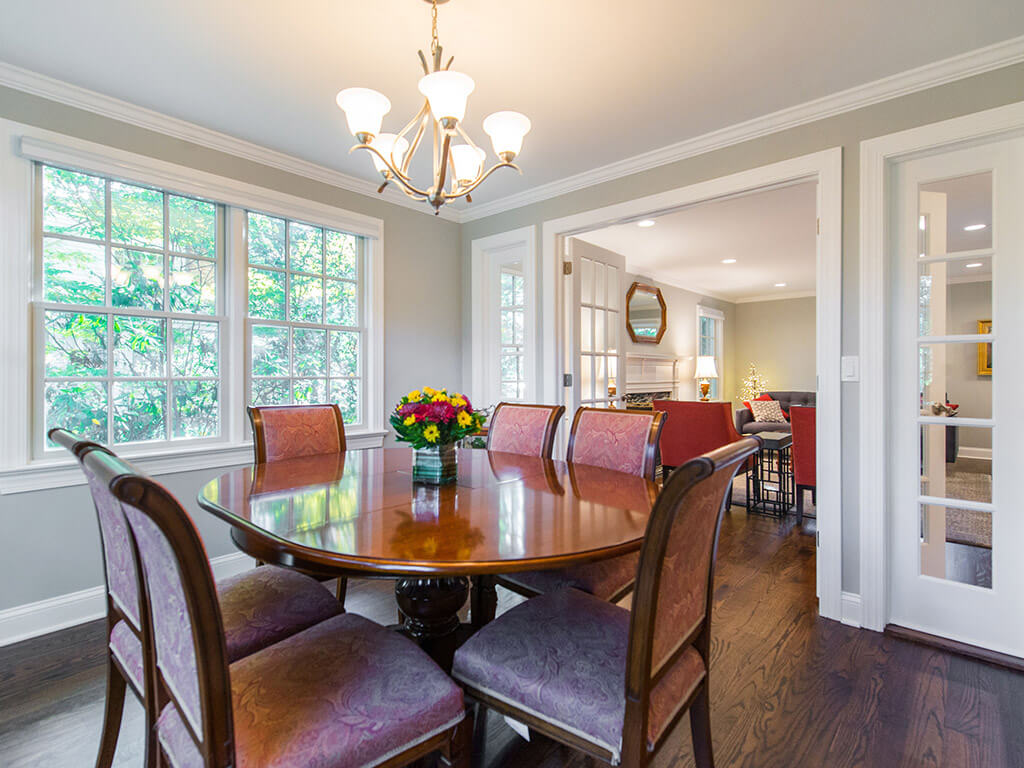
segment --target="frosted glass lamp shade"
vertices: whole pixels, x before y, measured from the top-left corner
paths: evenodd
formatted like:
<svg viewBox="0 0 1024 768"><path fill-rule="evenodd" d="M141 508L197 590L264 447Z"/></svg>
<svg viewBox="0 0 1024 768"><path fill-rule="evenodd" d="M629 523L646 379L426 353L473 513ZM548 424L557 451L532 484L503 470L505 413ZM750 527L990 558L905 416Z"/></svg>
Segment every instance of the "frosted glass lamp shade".
<svg viewBox="0 0 1024 768"><path fill-rule="evenodd" d="M345 112L349 130L353 135L362 140L361 136L372 137L380 133L383 117L391 110L391 103L384 95L371 89L355 87L342 90L337 95L337 104Z"/></svg>
<svg viewBox="0 0 1024 768"><path fill-rule="evenodd" d="M491 138L495 153L508 163L520 153L524 136L531 130L531 122L525 115L512 111L501 111L489 115L483 122L483 129Z"/></svg>
<svg viewBox="0 0 1024 768"><path fill-rule="evenodd" d="M446 119L460 121L464 120L468 98L475 87L474 80L463 73L452 71L439 71L423 76L419 82L419 90L428 100L434 118L440 123Z"/></svg>
<svg viewBox="0 0 1024 768"><path fill-rule="evenodd" d="M699 380L702 379L717 379L718 375L716 367L715 356L698 356L694 378Z"/></svg>
<svg viewBox="0 0 1024 768"><path fill-rule="evenodd" d="M397 167L401 165L405 154L408 150L409 144L405 138L398 138L394 133L383 133L376 136L372 142L372 146ZM382 173L388 170L384 162L375 154L371 153L371 158L376 169Z"/></svg>
<svg viewBox="0 0 1024 768"><path fill-rule="evenodd" d="M476 180L485 159L485 152L468 144L459 144L451 147L451 151L457 183L469 183Z"/></svg>

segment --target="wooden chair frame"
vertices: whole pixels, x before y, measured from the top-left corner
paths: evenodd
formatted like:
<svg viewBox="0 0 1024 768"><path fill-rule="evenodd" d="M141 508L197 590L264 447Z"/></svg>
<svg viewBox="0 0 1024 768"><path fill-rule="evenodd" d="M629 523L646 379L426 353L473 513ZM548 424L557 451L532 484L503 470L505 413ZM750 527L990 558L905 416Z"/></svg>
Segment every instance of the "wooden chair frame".
<svg viewBox="0 0 1024 768"><path fill-rule="evenodd" d="M252 427L255 463L259 464L266 463L267 459L265 426L263 415L264 411L287 409L308 406L292 404L293 405L261 406L247 406L246 410ZM332 409L334 414L338 431L339 445L339 452L344 452L346 448L346 442L343 417L339 405L332 403L326 404L309 404Z"/></svg>
<svg viewBox="0 0 1024 768"><path fill-rule="evenodd" d="M653 669L653 648L658 594L663 563L672 525L690 493L701 483L723 469L731 469L733 478L747 458L760 449L761 441L755 435L686 462L667 481L652 512L642 547L636 594L631 613L625 680L626 697L620 764L626 768L647 768L664 745L683 716L689 711L694 754L698 768L714 768L710 721L708 672L667 724L652 749L646 748L650 698L653 687L691 645L695 648L709 671L711 625L714 590L714 574L720 528L726 504L725 489L719 500L708 570L704 616L658 669ZM536 731L606 762L612 762L612 753L577 734L562 729L546 720L464 684L467 695L480 704L524 723Z"/></svg>
<svg viewBox="0 0 1024 768"><path fill-rule="evenodd" d="M567 453L567 461L572 463L574 459L578 427L583 414L589 411L604 413L627 414L642 416L652 416L644 457L643 477L654 482L658 460L658 446L661 432L666 419L665 412L639 409L611 409L587 407L579 407L575 413L569 437Z"/></svg>
<svg viewBox="0 0 1024 768"><path fill-rule="evenodd" d="M500 412L505 406L540 409L549 411L549 416L545 426L545 430L540 457L550 459L552 455L554 441L560 421L565 411L565 407L561 405L527 404L523 403L502 401L495 408L488 425L487 442L486 448L490 451L494 431L493 426L497 423Z"/></svg>

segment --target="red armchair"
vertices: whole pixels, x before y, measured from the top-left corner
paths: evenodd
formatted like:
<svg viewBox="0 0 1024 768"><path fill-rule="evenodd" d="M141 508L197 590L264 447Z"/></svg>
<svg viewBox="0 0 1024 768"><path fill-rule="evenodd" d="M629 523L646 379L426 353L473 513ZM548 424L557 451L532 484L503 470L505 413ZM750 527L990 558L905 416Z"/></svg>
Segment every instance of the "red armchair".
<svg viewBox="0 0 1024 768"><path fill-rule="evenodd" d="M665 413L666 417L660 440L660 448L663 476L666 480L671 470L696 457L741 439L735 427L730 402L714 402L655 400L653 404L654 409Z"/></svg>
<svg viewBox="0 0 1024 768"><path fill-rule="evenodd" d="M804 499L805 491L810 490L812 494L812 500L816 505L816 411L815 407L793 406L790 411L793 442L792 448L793 468L797 497L797 523L802 524L804 509Z"/></svg>

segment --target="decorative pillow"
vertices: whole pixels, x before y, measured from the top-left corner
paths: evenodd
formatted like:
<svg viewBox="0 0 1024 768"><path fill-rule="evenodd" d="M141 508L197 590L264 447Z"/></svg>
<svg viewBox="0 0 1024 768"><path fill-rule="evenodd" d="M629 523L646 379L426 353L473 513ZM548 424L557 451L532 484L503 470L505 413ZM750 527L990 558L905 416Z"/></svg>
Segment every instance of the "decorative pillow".
<svg viewBox="0 0 1024 768"><path fill-rule="evenodd" d="M766 394L762 394L755 398L755 400L760 401L769 401L773 399L770 395ZM747 409L752 411L750 401L743 401L743 404Z"/></svg>
<svg viewBox="0 0 1024 768"><path fill-rule="evenodd" d="M751 402L751 408L755 422L785 423L786 419L781 407L778 401L771 400L765 401L755 400Z"/></svg>

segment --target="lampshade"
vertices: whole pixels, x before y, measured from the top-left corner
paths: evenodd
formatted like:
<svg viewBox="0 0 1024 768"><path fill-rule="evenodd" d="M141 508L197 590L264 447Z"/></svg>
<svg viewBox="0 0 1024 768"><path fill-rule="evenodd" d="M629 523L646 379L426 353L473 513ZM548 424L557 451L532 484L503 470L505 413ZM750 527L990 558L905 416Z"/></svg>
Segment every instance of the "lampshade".
<svg viewBox="0 0 1024 768"><path fill-rule="evenodd" d="M717 379L718 375L716 367L715 357L711 356L698 356L694 378L699 380L702 379Z"/></svg>
<svg viewBox="0 0 1024 768"><path fill-rule="evenodd" d="M365 134L371 137L379 134L384 116L391 110L390 100L382 94L371 89L355 87L345 89L339 92L336 99L339 107L345 112L348 126L351 133L357 137L361 134Z"/></svg>
<svg viewBox="0 0 1024 768"><path fill-rule="evenodd" d="M428 99L433 116L439 122L447 118L459 121L464 119L468 97L476 87L474 81L466 74L448 70L430 73L421 78L418 86L421 93Z"/></svg>
<svg viewBox="0 0 1024 768"><path fill-rule="evenodd" d="M455 170L455 175L458 182L471 182L476 180L485 159L485 152L468 144L461 144L450 147Z"/></svg>
<svg viewBox="0 0 1024 768"><path fill-rule="evenodd" d="M408 141L403 138L398 139L397 135L390 133L383 133L375 136L371 145L392 162L396 166L400 166L409 147ZM371 158L376 169L380 172L385 172L387 168L383 161L371 152Z"/></svg>
<svg viewBox="0 0 1024 768"><path fill-rule="evenodd" d="M494 151L498 156L510 161L521 152L523 138L531 130L531 122L525 115L512 111L501 111L489 115L483 122L483 129L491 138Z"/></svg>

